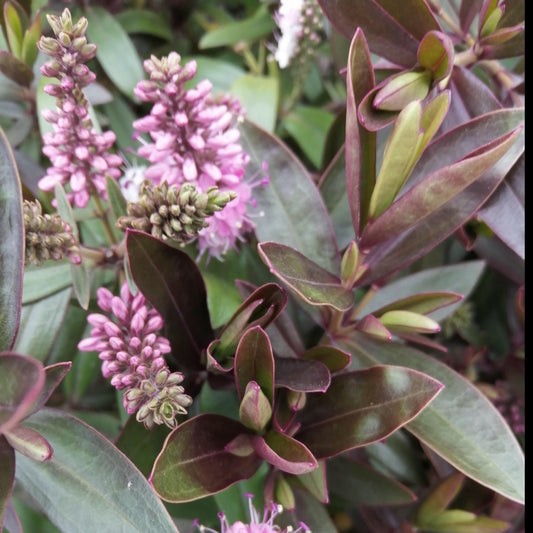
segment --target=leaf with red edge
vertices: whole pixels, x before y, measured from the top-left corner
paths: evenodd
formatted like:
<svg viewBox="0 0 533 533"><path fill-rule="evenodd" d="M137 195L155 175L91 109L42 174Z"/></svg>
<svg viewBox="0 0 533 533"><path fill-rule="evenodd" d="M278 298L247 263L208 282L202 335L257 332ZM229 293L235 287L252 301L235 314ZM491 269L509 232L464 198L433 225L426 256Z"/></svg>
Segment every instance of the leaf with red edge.
<svg viewBox="0 0 533 533"><path fill-rule="evenodd" d="M279 469L290 474L298 475L310 472L318 468L318 463L316 459L306 446L297 440L287 435L271 430L264 437L258 436L252 438L252 442L255 452L270 464Z"/></svg>
<svg viewBox="0 0 533 533"><path fill-rule="evenodd" d="M523 131L521 137L497 163L453 200L427 217L422 225L417 224L394 239L390 239L369 249L364 262L368 267L356 284L362 286L377 282L404 268L424 255L472 218L482 205L501 182L516 162L523 151ZM496 136L501 137L523 124L524 109L503 109L486 114L445 133L431 143L422 155L406 185L412 187L427 176L473 153L479 148L493 141Z"/></svg>
<svg viewBox="0 0 533 533"><path fill-rule="evenodd" d="M40 395L45 382L45 373L42 364L37 360L27 356L12 352L0 353L0 435L12 429L28 415L28 411Z"/></svg>
<svg viewBox="0 0 533 533"><path fill-rule="evenodd" d="M20 181L14 157L8 141L1 127L0 130L0 271L0 351L11 349L14 344L18 329L20 320L24 262L24 225L22 211L22 195Z"/></svg>
<svg viewBox="0 0 533 533"><path fill-rule="evenodd" d="M307 360L313 360L322 362L327 367L330 372L336 372L342 370L350 363L351 355L347 352L337 347L330 345L318 345L309 349L302 354L302 359Z"/></svg>
<svg viewBox="0 0 533 533"><path fill-rule="evenodd" d="M254 381L258 384L272 406L274 398L274 359L269 338L263 329L259 325L247 330L239 342L235 355L234 367L235 381L241 401L249 382Z"/></svg>
<svg viewBox="0 0 533 533"><path fill-rule="evenodd" d="M53 449L47 440L38 432L30 428L21 426L17 426L4 433L5 438L16 451L34 460L41 462L50 460L53 456Z"/></svg>
<svg viewBox="0 0 533 533"><path fill-rule="evenodd" d="M453 67L454 50L454 46L450 37L444 33L437 31L432 31L426 34L419 45L418 54L418 60L421 66L425 67L432 72L432 78L434 83L440 81L450 75Z"/></svg>
<svg viewBox="0 0 533 533"><path fill-rule="evenodd" d="M201 366L201 353L213 338L207 304L206 288L200 272L194 261L184 252L140 231L128 230L126 238L126 249L132 275L135 282L142 293L161 315L165 321L166 335L170 341L178 368L185 370L199 370Z"/></svg>
<svg viewBox="0 0 533 533"><path fill-rule="evenodd" d="M318 360L312 360L298 359L283 357L275 357L275 383L276 387L284 387L296 392L325 392L331 383L331 376L327 366L322 362Z"/></svg>
<svg viewBox="0 0 533 533"><path fill-rule="evenodd" d="M440 29L438 24L427 4L424 0L407 0L400 2L393 2L386 0L319 0L319 4L330 21L346 38L351 39L357 28L361 28L367 39L372 52L387 59L392 62L407 67L413 66L417 60L416 55L419 42L428 31Z"/></svg>
<svg viewBox="0 0 533 533"><path fill-rule="evenodd" d="M3 435L0 435L0 465L3 465L0 469L0 532L2 528L7 505L10 499L13 486L15 471L15 456L13 448L9 444Z"/></svg>
<svg viewBox="0 0 533 533"><path fill-rule="evenodd" d="M239 481L250 478L258 469L262 461L253 451L247 455L239 455L229 452L227 448L240 435L250 435L249 431L239 422L220 415L210 414L202 414L184 422L168 436L163 447L154 464L149 480L157 493L164 501L179 503L190 501L219 492Z"/></svg>
<svg viewBox="0 0 533 533"><path fill-rule="evenodd" d="M410 311L425 315L445 306L451 305L463 299L463 296L457 293L440 291L415 294L404 298L399 299L387 305L373 311L372 312L374 316L379 317L388 311L397 310L403 310Z"/></svg>
<svg viewBox="0 0 533 533"><path fill-rule="evenodd" d="M315 306L322 306L327 305L341 311L349 309L353 304L353 293L342 285L339 278L327 271L293 248L279 243L269 242L263 242L258 245L259 254L272 273L283 281L300 297L309 304Z"/></svg>
<svg viewBox="0 0 533 533"><path fill-rule="evenodd" d="M414 418L433 400L444 386L433 378L420 372L403 367L388 365L378 365L367 369L343 373L333 377L331 385L324 394L309 395L305 409L299 413L298 420L302 425L295 437L306 445L318 459L331 457L351 449L367 445L385 438Z"/></svg>
<svg viewBox="0 0 533 533"><path fill-rule="evenodd" d="M346 120L345 162L346 174L346 190L356 237L360 235L360 229L365 226L368 215L368 207L376 176L376 134L362 127L359 123L357 108L366 94L371 91L374 86L374 75L372 63L366 40L359 27L354 35L350 47L347 66L347 97Z"/></svg>

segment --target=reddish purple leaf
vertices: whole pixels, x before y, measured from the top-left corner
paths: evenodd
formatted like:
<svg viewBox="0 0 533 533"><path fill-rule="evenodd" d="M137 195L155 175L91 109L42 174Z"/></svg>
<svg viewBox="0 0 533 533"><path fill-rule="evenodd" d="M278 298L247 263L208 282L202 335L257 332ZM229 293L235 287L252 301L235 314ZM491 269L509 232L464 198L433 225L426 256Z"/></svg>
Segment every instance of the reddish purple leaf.
<svg viewBox="0 0 533 533"><path fill-rule="evenodd" d="M238 436L252 435L240 422L220 415L210 414L202 414L186 421L168 436L163 447L154 464L149 480L157 493L163 500L178 503L190 501L219 492L239 481L250 478L257 470L262 462L252 449L246 454L231 453L227 448Z"/></svg>
<svg viewBox="0 0 533 533"><path fill-rule="evenodd" d="M275 360L275 383L276 387L284 387L297 392L325 392L331 383L331 376L327 366L319 360L310 360L276 357Z"/></svg>
<svg viewBox="0 0 533 533"><path fill-rule="evenodd" d="M358 28L352 40L349 52L347 68L347 78L346 139L345 145L346 177L346 190L356 237L360 235L360 228L365 226L368 215L368 208L376 174L376 134L360 126L358 116L358 106L366 94L371 91L374 86L374 74L369 50L362 31ZM360 178L364 176L364 181Z"/></svg>
<svg viewBox="0 0 533 533"><path fill-rule="evenodd" d="M207 347L213 336L208 310L205 284L197 265L186 253L140 231L128 230L126 240L128 258L133 279L143 294L163 317L166 327L166 334L170 341L178 368L185 370L201 370L201 351Z"/></svg>
<svg viewBox="0 0 533 533"><path fill-rule="evenodd" d="M414 418L433 400L443 387L438 381L421 372L398 366L386 365L379 365L366 369L340 374L334 377L326 393L309 395L306 407L299 414L298 419L302 425L295 437L306 445L318 459L335 456L345 451L382 440Z"/></svg>
<svg viewBox="0 0 533 533"><path fill-rule="evenodd" d="M7 505L10 499L15 475L15 454L13 449L9 444L3 435L0 435L0 507L0 530L1 532L4 521L4 517Z"/></svg>
<svg viewBox="0 0 533 533"><path fill-rule="evenodd" d="M259 326L255 326L246 331L239 342L235 355L234 367L235 381L241 401L249 382L255 381L269 400L272 407L274 396L274 359L269 338L263 329Z"/></svg>
<svg viewBox="0 0 533 533"><path fill-rule="evenodd" d="M290 474L298 475L313 471L318 467L318 462L306 446L297 440L287 435L273 431L269 431L264 437L256 436L252 438L253 447L257 454L267 461L268 463L281 470Z"/></svg>
<svg viewBox="0 0 533 533"><path fill-rule="evenodd" d="M351 357L349 353L334 346L328 345L319 345L311 348L302 355L302 359L307 360L313 360L322 362L328 369L331 373L339 371L345 368L350 363Z"/></svg>

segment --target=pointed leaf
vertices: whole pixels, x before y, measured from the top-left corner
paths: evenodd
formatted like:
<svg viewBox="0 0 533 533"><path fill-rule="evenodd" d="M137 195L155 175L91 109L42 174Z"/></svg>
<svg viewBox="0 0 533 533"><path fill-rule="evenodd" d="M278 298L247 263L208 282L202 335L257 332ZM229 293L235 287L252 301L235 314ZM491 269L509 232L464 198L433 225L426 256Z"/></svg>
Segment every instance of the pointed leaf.
<svg viewBox="0 0 533 533"><path fill-rule="evenodd" d="M365 95L374 88L374 74L369 50L364 36L360 28L358 28L351 42L348 59L347 70L346 136L345 148L346 180L346 189L355 235L359 237L361 228L365 226L368 215L368 209L376 175L376 134L360 126L358 118L358 107Z"/></svg>
<svg viewBox="0 0 533 533"><path fill-rule="evenodd" d="M257 383L270 402L272 407L274 396L274 359L269 338L263 329L259 325L247 330L240 340L236 351L234 365L235 381L239 395L242 400L249 382L253 381Z"/></svg>
<svg viewBox="0 0 533 533"><path fill-rule="evenodd" d="M341 285L341 280L293 248L279 243L269 242L263 242L258 245L259 254L272 273L283 281L305 301L314 306L328 305L342 311L350 308L353 303L353 293Z"/></svg>
<svg viewBox="0 0 533 533"><path fill-rule="evenodd" d="M421 221L432 213L451 201L499 161L515 142L521 132L522 128L517 129L495 140L491 143L458 162L442 169L429 176L402 196L384 213L369 225L363 234L361 244L362 248L375 246L379 242L393 238Z"/></svg>
<svg viewBox="0 0 533 533"><path fill-rule="evenodd" d="M378 309L372 313L375 317L380 317L385 313L395 310L403 310L425 315L443 307L456 303L462 300L463 296L459 294L450 292L436 292L420 293L397 300L388 305Z"/></svg>
<svg viewBox="0 0 533 533"><path fill-rule="evenodd" d="M23 305L34 302L51 295L71 285L70 272L70 264L64 263L47 262L36 268L30 268L26 267L24 271L22 301Z"/></svg>
<svg viewBox="0 0 533 533"><path fill-rule="evenodd" d="M17 334L20 317L24 262L24 240L25 236L22 212L22 195L20 182L14 157L8 141L2 129L0 127L0 351L11 349L13 345Z"/></svg>
<svg viewBox="0 0 533 533"><path fill-rule="evenodd" d="M181 368L194 370L200 368L200 354L213 338L207 307L205 286L198 268L192 259L183 251L176 249L149 235L128 229L126 240L126 247L132 274L136 284L144 295L163 317L176 361Z"/></svg>
<svg viewBox="0 0 533 533"><path fill-rule="evenodd" d="M276 137L249 122L245 121L240 125L241 143L245 151L249 153L251 160L248 166L250 174L263 173L263 163L267 161L270 180L268 185L254 188L253 193L257 206L251 210L256 224L256 234L259 241L276 241L295 248L327 270L334 273L340 272L340 261L332 225L325 206L318 189L307 171L297 157ZM311 226L315 231L308 231Z"/></svg>
<svg viewBox="0 0 533 533"><path fill-rule="evenodd" d="M454 46L450 37L444 33L437 31L432 31L427 33L420 43L418 51L418 61L420 65L430 70L432 73L433 83L437 82L445 78L450 75L453 67L454 51Z"/></svg>
<svg viewBox="0 0 533 533"><path fill-rule="evenodd" d="M33 72L26 63L14 56L11 52L4 50L0 50L0 70L6 77L23 87L29 87L34 78Z"/></svg>
<svg viewBox="0 0 533 533"><path fill-rule="evenodd" d="M318 345L309 349L302 354L302 359L318 361L322 362L328 369L331 373L339 371L345 368L349 363L351 358L350 354L343 350L342 350L335 346L329 345Z"/></svg>
<svg viewBox="0 0 533 533"><path fill-rule="evenodd" d="M440 331L440 326L436 321L424 315L412 311L400 310L390 310L380 316L380 320L387 329L394 332L419 333L436 333Z"/></svg>
<svg viewBox="0 0 533 533"><path fill-rule="evenodd" d="M305 408L298 416L302 426L296 437L307 446L318 459L327 458L351 449L369 444L383 439L414 418L437 396L443 386L436 380L420 372L403 367L378 365L368 369L340 374L334 377L326 393L310 395Z"/></svg>
<svg viewBox="0 0 533 533"><path fill-rule="evenodd" d="M417 62L416 55L418 43L428 31L440 29L430 9L424 0L408 0L400 4L383 0L319 0L319 4L330 21L347 39L351 39L358 27L363 31L369 43L370 50L376 54L402 66L411 67Z"/></svg>
<svg viewBox="0 0 533 533"><path fill-rule="evenodd" d="M17 425L27 415L28 411L39 396L44 385L45 375L42 363L28 356L12 352L1 352L0 357L0 434L8 431Z"/></svg>
<svg viewBox="0 0 533 533"><path fill-rule="evenodd" d="M43 435L54 450L54 457L43 464L17 454L16 477L22 488L29 493L42 508L46 509L47 516L56 526L73 533L91 531L103 531L111 529L115 531L177 533L177 529L160 500L156 496L144 477L128 458L98 432L76 418L61 411L45 408L25 421L25 425ZM72 514L72 509L76 509L75 518Z"/></svg>
<svg viewBox="0 0 533 533"><path fill-rule="evenodd" d="M464 480L464 476L461 472L457 472L440 482L438 486L432 491L419 507L417 513L417 521L421 524L431 522L431 517L447 509L452 502L456 497L462 488Z"/></svg>
<svg viewBox="0 0 533 533"><path fill-rule="evenodd" d="M106 189L109 201L109 204L112 211L114 217L117 219L121 216L127 216L127 202L122 193L119 186L117 181L106 174Z"/></svg>
<svg viewBox="0 0 533 533"><path fill-rule="evenodd" d="M328 487L326 477L326 461L318 461L318 468L310 472L302 474L294 478L287 476L290 482L302 486L321 503L329 503Z"/></svg>
<svg viewBox="0 0 533 533"><path fill-rule="evenodd" d="M203 414L188 420L179 426L167 437L165 444L154 464L149 480L158 495L166 501L179 503L198 499L221 491L239 481L251 477L260 466L261 460L253 453L239 456L225 449L232 441L241 435L245 436L250 433L243 425L236 421L223 416L211 414Z"/></svg>
<svg viewBox="0 0 533 533"><path fill-rule="evenodd" d="M287 435L273 431L269 431L264 437L257 436L252 438L252 442L256 453L264 459L270 464L282 471L291 474L298 475L312 471L319 467L316 459L306 446L297 440Z"/></svg>
<svg viewBox="0 0 533 533"><path fill-rule="evenodd" d="M331 380L330 372L325 364L317 360L312 360L296 359L284 357L277 357L275 360L275 383L276 387L284 387L296 392L322 392L326 391L330 384Z"/></svg>
<svg viewBox="0 0 533 533"><path fill-rule="evenodd" d="M68 361L66 362L61 362L44 367L45 377L45 381L39 396L28 411L28 416L29 416L43 407L56 389L72 366L72 362Z"/></svg>
<svg viewBox="0 0 533 533"><path fill-rule="evenodd" d="M261 387L254 381L249 381L246 387L239 409L239 419L243 425L255 432L259 433L263 431L272 418L272 403L261 389Z"/></svg>
<svg viewBox="0 0 533 533"><path fill-rule="evenodd" d="M53 449L45 438L33 429L21 426L17 426L4 433L5 438L14 449L18 452L33 460L39 461L41 462L50 460L53 456Z"/></svg>
<svg viewBox="0 0 533 533"><path fill-rule="evenodd" d="M6 513L6 509L11 495L15 473L15 456L13 448L9 444L3 435L0 435L0 463L2 467L0 470L0 529L1 531L4 521L4 517Z"/></svg>
<svg viewBox="0 0 533 533"><path fill-rule="evenodd" d="M367 466L347 459L340 456L327 461L327 477L331 495L335 497L336 501L346 502L348 506L359 505L373 506L396 505L406 505L416 500L416 495L406 487L394 479L390 478Z"/></svg>
<svg viewBox="0 0 533 533"><path fill-rule="evenodd" d="M444 384L444 390L417 418L407 424L406 428L435 452L469 477L514 501L524 503L524 456L520 446L504 419L490 401L472 384L448 366L414 349L396 344L388 344L373 340L363 334L354 333L353 339L348 345L343 343L343 347L352 353L352 368L377 364L401 364L426 373Z"/></svg>
<svg viewBox="0 0 533 533"><path fill-rule="evenodd" d="M88 21L88 36L91 43L97 44L97 58L106 73L116 86L128 97L133 98L133 90L137 83L143 79L145 75L140 59L134 45L122 27L112 14L102 7L98 6L89 6L84 13Z"/></svg>
<svg viewBox="0 0 533 533"><path fill-rule="evenodd" d="M373 315L370 314L363 317L356 325L356 329L381 340L390 341L392 337L391 333L380 320Z"/></svg>

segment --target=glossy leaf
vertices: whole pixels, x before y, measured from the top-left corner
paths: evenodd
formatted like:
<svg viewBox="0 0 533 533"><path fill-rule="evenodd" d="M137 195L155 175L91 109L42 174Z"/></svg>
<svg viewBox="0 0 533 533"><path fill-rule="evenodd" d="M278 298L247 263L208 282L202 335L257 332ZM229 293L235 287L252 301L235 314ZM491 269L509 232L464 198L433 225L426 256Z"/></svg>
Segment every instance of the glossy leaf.
<svg viewBox="0 0 533 533"><path fill-rule="evenodd" d="M11 349L13 345L17 334L21 310L21 301L23 282L24 256L24 226L22 212L22 197L21 186L14 157L6 137L0 127L0 351Z"/></svg>
<svg viewBox="0 0 533 533"><path fill-rule="evenodd" d="M374 74L370 54L366 40L360 28L358 28L351 42L347 66L347 84L345 160L346 170L345 180L348 199L355 235L359 236L361 228L365 226L368 215L368 208L376 176L376 134L360 126L358 116L358 107L365 95L374 88Z"/></svg>
<svg viewBox="0 0 533 533"><path fill-rule="evenodd" d="M45 374L42 364L31 357L13 352L1 352L0 357L0 434L8 431L16 426L27 414L30 408L40 395L45 382Z"/></svg>
<svg viewBox="0 0 533 533"><path fill-rule="evenodd" d="M126 247L132 275L141 292L159 312L164 319L167 329L167 334L173 348L177 364L184 369L200 369L200 354L213 338L207 307L205 286L198 268L194 262L185 252L167 245L161 241L145 233L128 230L126 240Z"/></svg>
<svg viewBox="0 0 533 533"><path fill-rule="evenodd" d="M25 425L43 435L50 443L54 450L54 458L44 463L39 463L17 454L16 479L46 511L47 515L54 524L73 533L111 529L116 531L147 532L177 532L176 526L144 477L131 461L99 433L74 417L63 412L45 408L25 421ZM76 508L76 517L71 512L72 508Z"/></svg>
<svg viewBox="0 0 533 533"><path fill-rule="evenodd" d="M428 31L439 29L437 22L426 3L422 0L410 0L401 4L384 0L319 0L319 4L331 22L346 38L351 39L358 27L362 29L369 44L370 50L376 54L402 66L411 67L417 62L416 54L419 42Z"/></svg>
<svg viewBox="0 0 533 533"><path fill-rule="evenodd" d="M14 350L20 353L26 353L39 360L45 362L49 355L58 334L61 328L71 300L71 289L67 288L53 294L45 298L23 306L20 321L20 332L14 346Z"/></svg>
<svg viewBox="0 0 533 533"><path fill-rule="evenodd" d="M349 363L351 358L350 354L343 350L341 350L337 347L330 345L322 345L322 344L313 347L305 351L302 355L302 359L307 360L320 361L327 367L330 372L336 372L345 368Z"/></svg>
<svg viewBox="0 0 533 533"><path fill-rule="evenodd" d="M330 384L331 378L328 368L324 363L318 360L295 359L286 357L279 357L275 359L275 383L276 387L284 387L296 392L322 392L326 391Z"/></svg>
<svg viewBox="0 0 533 533"><path fill-rule="evenodd" d="M255 217L256 234L260 242L267 241L277 242L293 247L331 273L340 273L340 262L332 226L325 206L318 190L307 171L301 163L279 139L249 122L245 121L240 126L241 144L251 158L248 169L251 174L262 173L262 162L267 162L270 181L267 186L254 188L253 193L257 206L250 210ZM287 187L287 183L291 183L291 187ZM308 231L311 226L314 230Z"/></svg>
<svg viewBox="0 0 533 533"><path fill-rule="evenodd" d="M149 480L158 495L167 502L186 502L219 492L239 481L251 477L260 466L261 461L253 452L240 456L225 449L238 435L246 435L249 431L238 422L223 416L211 414L203 414L188 420L182 424L167 437L165 444L154 464ZM218 473L215 477L213 471Z"/></svg>
<svg viewBox="0 0 533 533"><path fill-rule="evenodd" d="M386 505L406 505L416 500L416 495L405 486L392 478L387 477L368 466L349 460L344 457L340 456L327 461L327 476L331 496L337 501L345 502L349 505L381 506Z"/></svg>
<svg viewBox="0 0 533 533"><path fill-rule="evenodd" d="M522 504L524 500L524 456L519 444L502 416L487 398L472 384L445 364L412 348L373 340L363 334L354 333L353 340L343 347L352 353L352 369L377 364L402 364L431 376L443 383L444 389L422 413L406 425L406 429L467 476L503 495Z"/></svg>
<svg viewBox="0 0 533 533"><path fill-rule="evenodd" d="M88 38L92 43L97 45L97 58L107 75L113 82L126 96L133 98L133 90L137 83L146 77L140 59L131 40L120 24L109 11L99 6L91 6L86 8L85 15L88 21Z"/></svg>
<svg viewBox="0 0 533 533"><path fill-rule="evenodd" d="M38 397L28 410L27 416L29 416L40 409L45 406L46 403L72 366L72 362L68 361L54 364L44 367L45 377L45 381Z"/></svg>
<svg viewBox="0 0 533 533"><path fill-rule="evenodd" d="M3 435L0 435L0 463L2 467L0 470L0 531L4 523L4 518L7 506L9 502L12 491L15 472L15 456L13 448L9 444Z"/></svg>
<svg viewBox="0 0 533 533"><path fill-rule="evenodd" d="M199 42L199 49L205 49L229 45L234 45L242 41L253 42L262 38L270 35L275 27L275 24L266 6L261 6L253 16L243 20L228 23L214 29L203 35Z"/></svg>
<svg viewBox="0 0 533 533"><path fill-rule="evenodd" d="M269 463L280 470L287 473L297 475L307 473L318 468L318 463L313 455L306 446L297 440L287 435L271 430L263 437L257 436L252 438L253 447L257 454L259 455Z"/></svg>
<svg viewBox="0 0 533 533"><path fill-rule="evenodd" d="M263 242L258 245L259 254L272 273L284 282L300 297L309 304L315 306L328 305L339 310L347 310L353 303L353 293L341 285L341 280L293 248L274 242Z"/></svg>
<svg viewBox="0 0 533 533"><path fill-rule="evenodd" d="M272 405L274 398L274 359L269 338L261 327L256 326L247 330L240 340L235 355L234 367L235 377L235 382L241 399L243 398L246 389L249 382L253 381L257 383Z"/></svg>
<svg viewBox="0 0 533 533"><path fill-rule="evenodd" d="M295 437L304 443L318 459L331 457L348 450L382 440L414 418L436 397L443 387L436 379L417 371L398 366L379 365L368 369L344 373L333 377L332 382L326 393L309 396L306 406L299 416L302 427Z"/></svg>
<svg viewBox="0 0 533 533"><path fill-rule="evenodd" d="M412 311L402 310L391 310L384 313L380 316L380 320L387 329L394 332L421 333L436 333L440 331L440 327L438 323L429 317Z"/></svg>
<svg viewBox="0 0 533 533"><path fill-rule="evenodd" d="M432 78L434 83L442 80L450 75L453 67L454 51L454 46L451 38L442 32L433 31L426 34L419 45L418 54L418 61L420 65L428 69L432 72Z"/></svg>
<svg viewBox="0 0 533 533"><path fill-rule="evenodd" d="M436 292L420 293L401 299L397 300L390 304L373 312L374 316L379 317L387 312L395 310L403 310L417 313L425 315L443 307L456 303L462 300L463 296L459 294L450 292Z"/></svg>
<svg viewBox="0 0 533 533"><path fill-rule="evenodd" d="M259 433L263 431L272 418L272 403L267 397L258 384L254 381L249 381L242 398L239 410L239 419L243 425L255 432Z"/></svg>

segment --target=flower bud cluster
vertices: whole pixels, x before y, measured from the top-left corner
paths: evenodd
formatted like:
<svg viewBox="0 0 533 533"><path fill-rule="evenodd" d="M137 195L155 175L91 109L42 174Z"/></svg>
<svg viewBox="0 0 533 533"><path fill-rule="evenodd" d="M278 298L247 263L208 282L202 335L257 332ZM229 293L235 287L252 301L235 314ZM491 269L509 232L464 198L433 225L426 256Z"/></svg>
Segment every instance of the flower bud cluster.
<svg viewBox="0 0 533 533"><path fill-rule="evenodd" d="M69 224L62 219L59 214L43 214L41 204L37 200L33 202L25 200L23 204L23 215L25 230L25 264L33 263L37 266L50 259L58 261L67 257L74 263L80 263L79 249L77 241Z"/></svg>
<svg viewBox="0 0 533 533"><path fill-rule="evenodd" d="M247 205L251 200L252 184L244 181L245 168L250 159L239 143L240 133L235 126L243 112L238 101L228 96L217 98L211 94L212 84L207 80L202 81L193 88L185 89L185 83L193 79L196 73L196 61L191 61L182 66L180 55L172 51L168 56L159 59L154 56L144 62L144 67L151 79L139 82L135 90L136 95L141 101L153 103L150 114L135 121L134 126L143 144L138 150L138 154L152 163L145 171L144 176L158 185L165 181L170 185L192 184L201 192L206 192L216 186L222 194L231 191L237 195L228 202L224 210L215 212L198 236L200 255L207 250L210 255L220 258L224 254L255 227L247 213ZM140 137L141 133L149 134L151 143Z"/></svg>
<svg viewBox="0 0 533 533"><path fill-rule="evenodd" d="M184 245L197 237L199 231L208 226L207 218L224 208L227 203L236 197L235 193L229 191L220 193L217 187L212 187L202 193L191 183L184 183L178 188L176 184L169 186L165 180L158 186L154 185L152 181L146 180L142 184L138 202L128 203L128 215L120 217L117 222L117 227L124 231L128 228L138 229L147 232L160 239L173 241Z"/></svg>
<svg viewBox="0 0 533 533"><path fill-rule="evenodd" d="M80 351L97 351L102 362L102 373L105 378L111 378L111 384L118 390L126 389L122 400L124 407L129 414L136 413L136 419L150 429L156 424L164 424L172 428L177 426L176 415L187 413L186 408L192 404L192 398L184 393L184 389L180 384L183 380L183 375L178 372L171 373L164 357L171 349L168 339L158 334L164 324L162 318L155 309L148 309L144 296L139 291L134 297L125 281L120 291L120 296L115 296L107 289L102 287L97 290L97 302L103 313L93 313L88 315L88 321L92 328L90 337L82 340L78 345Z"/></svg>
<svg viewBox="0 0 533 533"><path fill-rule="evenodd" d="M67 195L72 204L81 207L87 206L90 196L94 193L103 198L107 198L105 175L117 179L121 173L119 169L123 162L121 157L109 152L117 138L113 132L108 131L101 134L96 131L89 116L88 103L83 93L82 89L94 81L95 76L84 63L96 56L96 46L87 42L85 35L88 21L82 16L74 25L69 10L65 9L60 16L46 15L56 38L42 36L37 45L40 51L53 58L41 67L41 72L45 76L59 79L59 83L46 85L44 91L57 99L56 111L48 110L43 111L43 118L52 124L52 132L43 135L43 153L48 156L52 164L47 170L47 174L39 182L39 187L45 191L53 191L56 184L71 185Z"/></svg>
<svg viewBox="0 0 533 533"><path fill-rule="evenodd" d="M281 0L280 6L274 17L275 21L279 28L280 32L275 53L275 58L279 65L283 69L289 66L306 71L310 59L314 57L316 49L323 40L324 25L322 12L317 0Z"/></svg>

